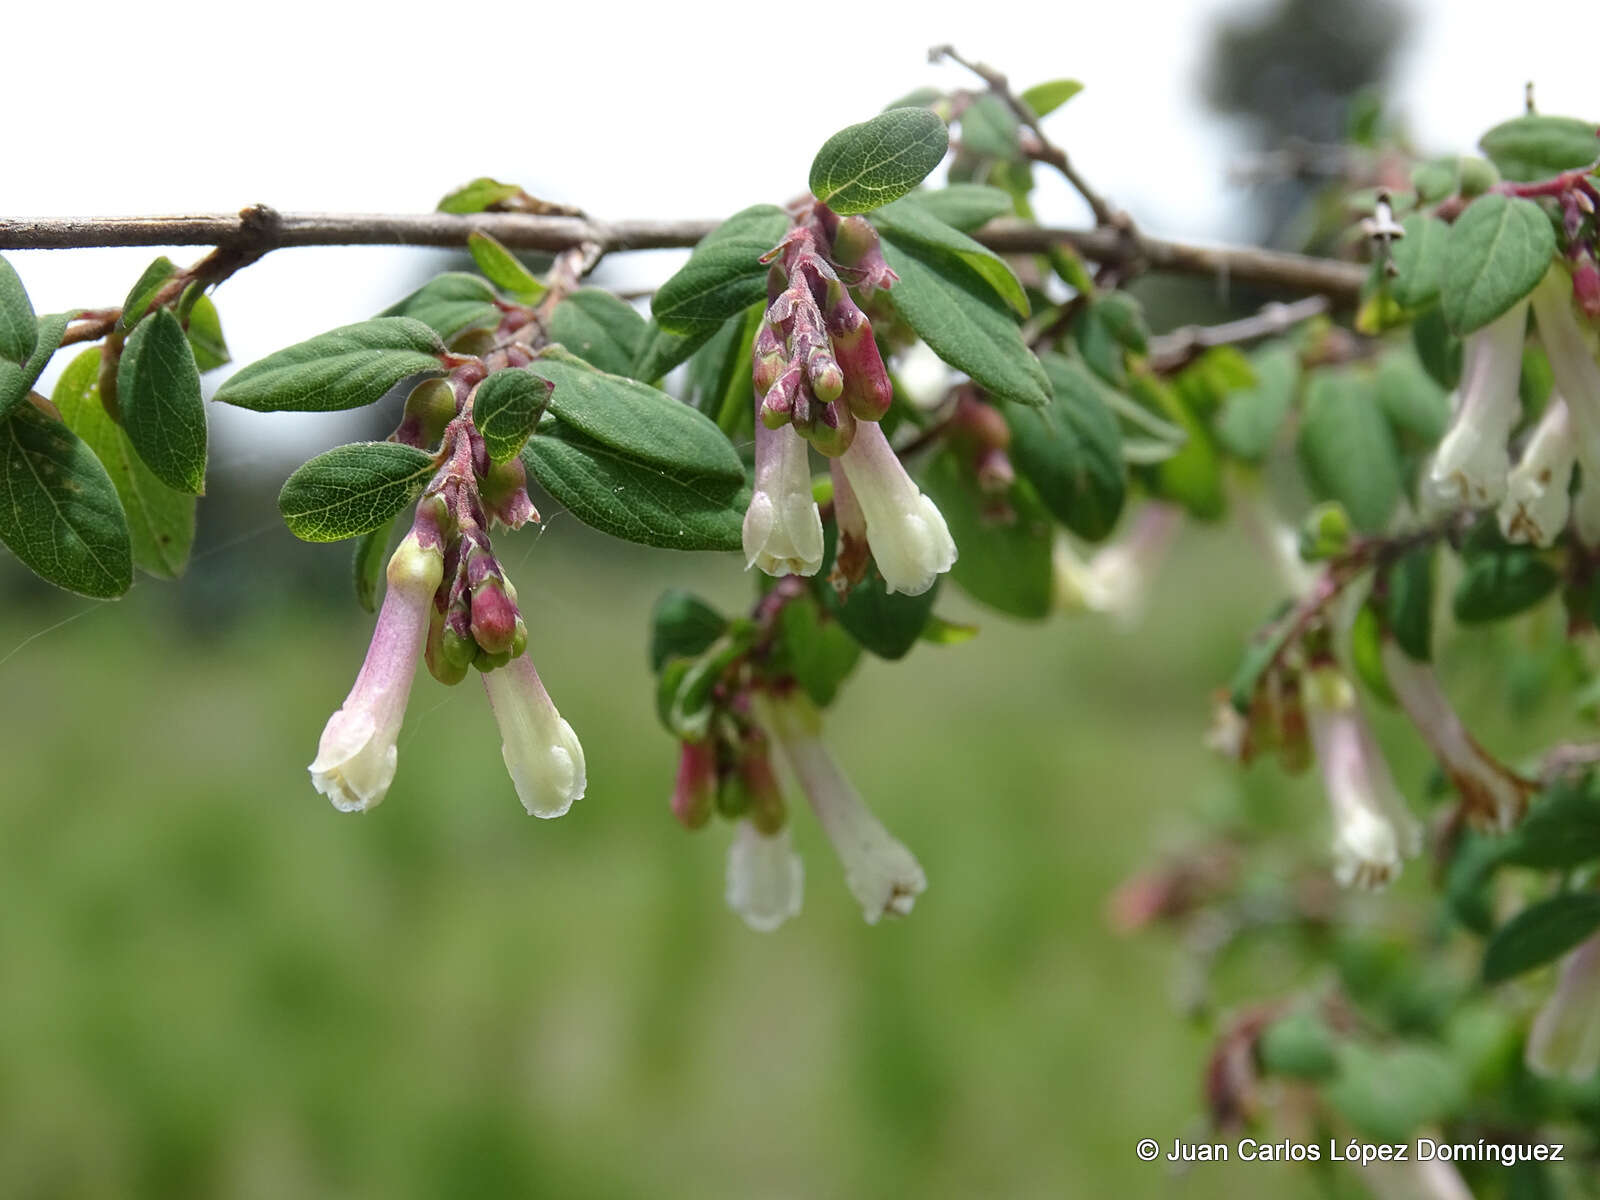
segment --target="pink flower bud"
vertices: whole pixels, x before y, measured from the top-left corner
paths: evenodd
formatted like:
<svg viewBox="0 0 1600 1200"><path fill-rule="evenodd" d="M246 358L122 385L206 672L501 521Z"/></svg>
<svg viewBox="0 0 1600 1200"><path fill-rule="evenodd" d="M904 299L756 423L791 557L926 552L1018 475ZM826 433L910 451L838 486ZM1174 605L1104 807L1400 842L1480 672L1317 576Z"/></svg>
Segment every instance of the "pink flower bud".
<svg viewBox="0 0 1600 1200"><path fill-rule="evenodd" d="M716 757L713 741L682 741L675 785L671 800L672 813L685 828L692 830L702 827L711 816L716 794Z"/></svg>

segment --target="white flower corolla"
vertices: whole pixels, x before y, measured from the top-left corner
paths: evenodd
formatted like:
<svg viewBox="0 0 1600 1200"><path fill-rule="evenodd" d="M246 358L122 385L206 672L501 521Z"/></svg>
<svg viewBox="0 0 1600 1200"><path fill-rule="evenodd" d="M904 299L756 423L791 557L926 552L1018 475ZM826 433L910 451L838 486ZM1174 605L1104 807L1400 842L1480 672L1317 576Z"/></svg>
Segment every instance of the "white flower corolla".
<svg viewBox="0 0 1600 1200"><path fill-rule="evenodd" d="M726 903L752 930L770 933L799 913L802 907L804 874L801 859L794 851L788 825L771 835L763 834L747 817L738 821L728 855L725 893Z"/></svg>
<svg viewBox="0 0 1600 1200"><path fill-rule="evenodd" d="M764 700L758 709L781 755L800 786L844 868L847 886L860 904L867 924L876 924L884 915L907 916L912 910L917 896L926 889L926 874L912 853L892 836L865 804L834 762L819 737L820 721L816 710L809 701L798 695Z"/></svg>
<svg viewBox="0 0 1600 1200"><path fill-rule="evenodd" d="M1154 500L1144 505L1127 532L1116 541L1096 551L1093 556L1084 562L1064 534L1057 537L1053 550L1054 596L1057 606L1069 612L1086 610L1110 615L1122 629L1130 629L1137 625L1144 613L1153 582L1182 524L1182 509Z"/></svg>
<svg viewBox="0 0 1600 1200"><path fill-rule="evenodd" d="M876 422L862 422L849 449L838 459L866 521L868 543L888 591L916 595L928 592L939 575L951 569L958 552L944 519L935 504L916 487Z"/></svg>
<svg viewBox="0 0 1600 1200"><path fill-rule="evenodd" d="M1525 1062L1530 1071L1548 1078L1565 1077L1578 1084L1600 1071L1600 934L1587 939L1563 959L1558 986L1534 1019L1525 1048Z"/></svg>
<svg viewBox="0 0 1600 1200"><path fill-rule="evenodd" d="M1550 547L1567 524L1571 506L1569 490L1576 454L1570 410L1563 397L1553 393L1541 420L1526 445L1518 463L1508 476L1506 497L1497 513L1502 534L1511 542L1529 542L1540 547Z"/></svg>
<svg viewBox="0 0 1600 1200"><path fill-rule="evenodd" d="M1533 785L1487 753L1469 732L1444 693L1430 664L1411 659L1392 639L1385 639L1380 650L1382 665L1398 703L1435 756L1460 797L1463 814L1477 828L1503 833L1513 828L1523 815Z"/></svg>
<svg viewBox="0 0 1600 1200"><path fill-rule="evenodd" d="M1453 422L1438 447L1424 485L1423 508L1480 507L1498 503L1504 495L1510 465L1507 441L1520 415L1519 383L1528 304L1525 299L1464 339L1462 378L1457 393Z"/></svg>
<svg viewBox="0 0 1600 1200"><path fill-rule="evenodd" d="M1553 267L1530 297L1540 337L1547 354L1555 384L1569 411L1577 460L1583 474L1571 516L1579 539L1588 546L1600 545L1600 370L1591 336L1572 309L1570 280L1564 270Z"/></svg>
<svg viewBox="0 0 1600 1200"><path fill-rule="evenodd" d="M365 661L344 704L326 723L315 760L309 767L314 787L343 812L364 812L380 804L393 780L397 764L397 742L416 668L427 637L434 594L442 578L443 558L439 550L423 547L414 531L404 539L387 565L387 589Z"/></svg>
<svg viewBox="0 0 1600 1200"><path fill-rule="evenodd" d="M1420 850L1421 830L1404 806L1383 755L1358 708L1352 684L1334 667L1317 667L1307 674L1305 706L1308 726L1334 825L1333 851L1335 879L1343 886L1380 887L1398 875L1404 858L1413 856Z"/></svg>
<svg viewBox="0 0 1600 1200"><path fill-rule="evenodd" d="M586 767L582 747L570 725L560 715L541 682L529 656L525 653L501 668L483 673L483 679L502 738L502 756L519 798L528 813L545 819L563 816L586 791Z"/></svg>
<svg viewBox="0 0 1600 1200"><path fill-rule="evenodd" d="M768 575L815 575L823 557L823 533L819 511L812 494L807 443L790 424L771 430L758 418L755 431L755 484L743 525L743 544L748 566L757 566Z"/></svg>

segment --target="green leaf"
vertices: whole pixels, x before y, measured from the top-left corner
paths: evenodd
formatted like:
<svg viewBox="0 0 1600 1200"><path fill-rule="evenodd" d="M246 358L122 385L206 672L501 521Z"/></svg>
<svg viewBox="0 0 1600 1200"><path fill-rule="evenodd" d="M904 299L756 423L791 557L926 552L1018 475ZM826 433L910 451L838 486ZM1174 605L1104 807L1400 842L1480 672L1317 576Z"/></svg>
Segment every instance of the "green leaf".
<svg viewBox="0 0 1600 1200"><path fill-rule="evenodd" d="M364 442L339 446L306 462L287 479L279 495L279 509L292 534L308 542L332 542L356 536L380 528L412 501L438 469L433 457L421 449L390 442Z"/></svg>
<svg viewBox="0 0 1600 1200"><path fill-rule="evenodd" d="M1069 79L1057 79L1032 86L1021 93L1020 99L1037 118L1043 118L1082 91L1084 86L1080 81Z"/></svg>
<svg viewBox="0 0 1600 1200"><path fill-rule="evenodd" d="M952 454L942 454L930 466L921 482L939 509L960 552L950 576L975 599L1003 613L1026 619L1041 619L1052 611L1054 590L1051 518L1029 484L1020 479L1005 499L1016 516L1011 523L998 523L984 513L985 503Z"/></svg>
<svg viewBox="0 0 1600 1200"><path fill-rule="evenodd" d="M629 376L646 334L646 322L632 306L608 292L594 288L582 288L571 293L557 305L552 315L548 331L550 339L601 370L616 375Z"/></svg>
<svg viewBox="0 0 1600 1200"><path fill-rule="evenodd" d="M163 256L153 261L145 270L130 290L122 306L121 325L124 330L132 330L145 316L156 296L167 282L177 272L177 266L169 259Z"/></svg>
<svg viewBox="0 0 1600 1200"><path fill-rule="evenodd" d="M88 445L107 471L125 513L134 564L151 575L168 579L178 579L187 565L194 538L196 498L163 484L137 454L126 434L106 412L100 398L98 382L101 348L89 347L72 360L61 375L50 398L66 425Z"/></svg>
<svg viewBox="0 0 1600 1200"><path fill-rule="evenodd" d="M209 296L201 294L195 300L190 309L186 326L186 334L197 366L202 372L220 367L231 361L231 356L222 333L219 314L214 303Z"/></svg>
<svg viewBox="0 0 1600 1200"><path fill-rule="evenodd" d="M1413 434L1429 446L1436 444L1443 435L1450 419L1450 395L1424 367L1414 349L1401 343L1382 355L1378 364L1376 378L1378 400L1388 419L1396 428Z"/></svg>
<svg viewBox="0 0 1600 1200"><path fill-rule="evenodd" d="M1442 312L1436 307L1423 312L1412 324L1412 341L1419 361L1432 379L1448 393L1459 384L1462 367L1462 343L1450 330Z"/></svg>
<svg viewBox="0 0 1600 1200"><path fill-rule="evenodd" d="M388 548L395 522L393 518L380 526L363 534L357 539L352 559L352 581L358 603L366 612L375 612L384 581L388 556Z"/></svg>
<svg viewBox="0 0 1600 1200"><path fill-rule="evenodd" d="M24 564L45 580L69 591L96 598L118 597L132 585L132 563L128 525L111 479L88 446L63 424L46 416L29 402L14 409L0 425L0 539Z"/></svg>
<svg viewBox="0 0 1600 1200"><path fill-rule="evenodd" d="M1440 284L1441 309L1452 331L1459 335L1470 333L1505 313L1531 292L1547 271L1556 249L1555 234L1542 209L1531 200L1490 193L1473 201L1452 226L1445 245L1446 257Z"/></svg>
<svg viewBox="0 0 1600 1200"><path fill-rule="evenodd" d="M525 446L522 458L531 475L577 519L605 533L646 545L675 549L728 551L740 549L743 517L750 493L721 475L711 475L681 466L666 467L594 440L564 422L547 420Z"/></svg>
<svg viewBox="0 0 1600 1200"><path fill-rule="evenodd" d="M894 237L900 244L920 247L932 258L953 258L967 265L992 288L997 296L1023 319L1030 313L1028 300L1021 285L1005 262L995 253L932 214L912 197L880 207L873 213L872 222L883 233Z"/></svg>
<svg viewBox="0 0 1600 1200"><path fill-rule="evenodd" d="M438 204L436 211L454 214L470 214L486 211L494 206L522 195L524 190L517 185L505 183L488 177L479 177L447 194Z"/></svg>
<svg viewBox="0 0 1600 1200"><path fill-rule="evenodd" d="M1355 675L1373 695L1385 704L1393 706L1395 699L1381 656L1382 638L1382 625L1374 602L1369 600L1358 609L1352 622L1348 638L1349 658Z"/></svg>
<svg viewBox="0 0 1600 1200"><path fill-rule="evenodd" d="M840 624L859 645L882 659L895 660L904 657L916 643L930 616L941 582L937 580L929 590L916 596L888 592L881 576L873 570L851 590L842 606L831 588L822 588L822 593Z"/></svg>
<svg viewBox="0 0 1600 1200"><path fill-rule="evenodd" d="M939 189L914 191L894 204L899 205L914 205L933 217L958 230L969 233L997 218L1013 214L1014 208L1012 198L1007 192L991 186L967 183L955 183Z"/></svg>
<svg viewBox="0 0 1600 1200"><path fill-rule="evenodd" d="M1319 1080L1331 1077L1337 1072L1336 1039L1325 1023L1311 1012L1296 1012L1275 1021L1264 1030L1257 1044L1257 1054L1264 1070L1270 1074L1305 1080Z"/></svg>
<svg viewBox="0 0 1600 1200"><path fill-rule="evenodd" d="M7 260L0 256L0 359L20 365L28 361L36 346L37 328L35 313L20 278Z"/></svg>
<svg viewBox="0 0 1600 1200"><path fill-rule="evenodd" d="M1269 622L1255 631L1245 646L1244 652L1229 682L1229 699L1232 706L1240 715L1249 716L1262 681L1284 647L1291 631L1290 623L1282 619L1289 606L1286 602Z"/></svg>
<svg viewBox="0 0 1600 1200"><path fill-rule="evenodd" d="M1434 601L1434 547L1420 546L1407 552L1390 567L1387 574L1387 622L1397 644L1406 655L1417 661L1428 662L1432 656L1432 621Z"/></svg>
<svg viewBox="0 0 1600 1200"><path fill-rule="evenodd" d="M1040 407L1050 400L1050 382L1007 311L996 301L991 285L955 256L932 251L915 243L903 245L893 235L884 237L882 247L886 260L900 278L889 294L894 307L918 335L944 360L1002 399Z"/></svg>
<svg viewBox="0 0 1600 1200"><path fill-rule="evenodd" d="M1439 1123L1457 1114L1469 1101L1468 1085L1463 1069L1442 1050L1429 1046L1407 1044L1378 1050L1352 1041L1340 1047L1338 1076L1322 1090L1325 1098L1361 1135L1387 1143L1404 1143L1414 1137L1420 1127Z"/></svg>
<svg viewBox="0 0 1600 1200"><path fill-rule="evenodd" d="M224 382L214 399L256 411L332 411L359 407L374 402L402 380L424 373L443 374L439 356L446 352L436 333L425 324L411 318L388 316L336 329L280 351L245 367Z"/></svg>
<svg viewBox="0 0 1600 1200"><path fill-rule="evenodd" d="M1042 361L1055 393L1050 405L1035 409L1007 403L1002 410L1013 437L1009 453L1017 469L1032 483L1045 507L1066 527L1085 539L1098 541L1110 533L1122 511L1126 490L1120 431L1099 384L1080 363L1050 353Z"/></svg>
<svg viewBox="0 0 1600 1200"><path fill-rule="evenodd" d="M1276 343L1255 351L1248 357L1256 379L1254 386L1229 391L1215 422L1216 439L1232 456L1251 462L1260 462L1274 445L1292 406L1300 378L1299 354L1286 343Z"/></svg>
<svg viewBox="0 0 1600 1200"><path fill-rule="evenodd" d="M1398 452L1390 429L1379 406L1372 377L1354 370L1324 369L1313 374L1307 386L1297 450L1316 498L1339 501L1359 531L1376 532L1383 528L1401 497L1403 482Z"/></svg>
<svg viewBox="0 0 1600 1200"><path fill-rule="evenodd" d="M1113 338L1125 348L1140 355L1147 354L1150 334L1142 303L1130 293L1118 290L1103 293L1093 300L1092 306Z"/></svg>
<svg viewBox="0 0 1600 1200"><path fill-rule="evenodd" d="M948 148L948 132L943 121L927 108L909 107L890 110L860 124L850 126L829 138L813 160L809 176L809 188L819 201L840 214L864 213L901 197L922 181L942 160Z"/></svg>
<svg viewBox="0 0 1600 1200"><path fill-rule="evenodd" d="M529 271L511 251L489 235L474 230L468 237L468 249L480 271L495 286L526 304L536 303L548 292L547 286Z"/></svg>
<svg viewBox="0 0 1600 1200"><path fill-rule="evenodd" d="M24 401L51 358L58 349L65 331L76 312L43 315L36 319L36 337L33 350L26 360L19 364L0 358L0 419L14 406Z"/></svg>
<svg viewBox="0 0 1600 1200"><path fill-rule="evenodd" d="M961 132L961 148L965 151L987 157L1008 160L1018 157L1020 152L1019 121L1008 104L992 92L986 92L974 98L960 118Z"/></svg>
<svg viewBox="0 0 1600 1200"><path fill-rule="evenodd" d="M1438 296L1447 258L1447 245L1450 235L1450 226L1433 216L1416 212L1401 222L1405 235L1394 244L1391 260L1397 273L1389 282L1389 290L1394 299L1406 310L1418 310L1433 302Z"/></svg>
<svg viewBox="0 0 1600 1200"><path fill-rule="evenodd" d="M680 657L696 657L705 652L728 628L729 620L701 598L683 589L670 589L661 594L654 606L649 654L652 671L659 672L670 659Z"/></svg>
<svg viewBox="0 0 1600 1200"><path fill-rule="evenodd" d="M1193 515L1204 520L1215 520L1221 516L1226 506L1221 457L1210 430L1176 389L1146 371L1137 371L1130 376L1130 390L1146 407L1156 409L1183 433L1183 442L1176 452L1160 461L1153 470L1153 489L1157 494L1180 504Z"/></svg>
<svg viewBox="0 0 1600 1200"><path fill-rule="evenodd" d="M1558 894L1523 910L1496 931L1485 949L1482 974L1485 984L1498 983L1547 963L1584 941L1600 924L1600 894L1584 892Z"/></svg>
<svg viewBox="0 0 1600 1200"><path fill-rule="evenodd" d="M825 610L808 591L786 603L779 613L781 669L789 671L818 707L826 707L833 702L842 683L858 664L863 647L830 612Z"/></svg>
<svg viewBox="0 0 1600 1200"><path fill-rule="evenodd" d="M506 463L516 457L536 427L547 406L553 387L550 381L526 368L511 368L495 372L480 383L474 393L473 420L483 437L491 462Z"/></svg>
<svg viewBox="0 0 1600 1200"><path fill-rule="evenodd" d="M1543 870L1569 870L1600 857L1600 795L1596 794L1593 775L1578 779L1563 779L1552 785L1545 797L1532 805L1523 821L1509 837L1501 853L1502 862Z"/></svg>
<svg viewBox="0 0 1600 1200"><path fill-rule="evenodd" d="M501 319L501 312L496 303L493 288L478 276L463 272L450 272L438 276L405 298L381 312L379 318L405 317L420 322L432 330L447 343L466 330L495 327Z"/></svg>
<svg viewBox="0 0 1600 1200"><path fill-rule="evenodd" d="M1529 114L1505 122L1488 131L1479 142L1480 146L1506 179L1519 182L1535 181L1600 160L1600 128L1593 123L1574 118Z"/></svg>
<svg viewBox="0 0 1600 1200"><path fill-rule="evenodd" d="M652 299L652 313L657 324L666 331L680 335L711 334L724 321L765 298L768 267L759 260L782 240L792 221L783 210L771 205L756 205L735 214L697 244L688 262L659 288Z"/></svg>
<svg viewBox="0 0 1600 1200"><path fill-rule="evenodd" d="M565 362L539 360L527 369L554 385L548 410L585 438L621 452L626 458L673 472L737 487L744 483L744 468L736 451L714 422L690 407L645 384Z"/></svg>
<svg viewBox="0 0 1600 1200"><path fill-rule="evenodd" d="M1549 596L1560 584L1559 572L1530 548L1512 546L1470 556L1464 562L1465 569L1453 598L1453 607L1456 619L1466 625L1508 618L1529 609Z"/></svg>
<svg viewBox="0 0 1600 1200"><path fill-rule="evenodd" d="M717 327L706 325L697 327L695 333L686 335L670 333L652 319L640 339L639 352L628 374L641 381L652 382L660 379L674 368L688 359L717 332Z"/></svg>
<svg viewBox="0 0 1600 1200"><path fill-rule="evenodd" d="M170 309L160 308L139 323L127 339L117 368L117 394L123 428L131 444L158 479L170 487L196 496L204 492L207 446L207 423L198 370L183 327Z"/></svg>

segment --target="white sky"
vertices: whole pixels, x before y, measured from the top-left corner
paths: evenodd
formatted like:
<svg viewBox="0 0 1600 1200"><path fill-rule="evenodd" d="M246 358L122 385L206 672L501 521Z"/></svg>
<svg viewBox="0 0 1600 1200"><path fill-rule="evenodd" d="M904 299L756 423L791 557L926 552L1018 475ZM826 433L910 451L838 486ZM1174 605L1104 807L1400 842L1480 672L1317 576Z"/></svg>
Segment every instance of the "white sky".
<svg viewBox="0 0 1600 1200"><path fill-rule="evenodd" d="M260 201L284 210L421 211L468 177L491 174L604 218L721 216L757 201L783 201L803 188L811 155L828 135L920 85L971 82L959 68L926 64L925 48L943 40L1004 69L1019 86L1067 75L1088 85L1047 126L1100 188L1157 234L1219 239L1231 232L1225 175L1233 141L1199 106L1196 83L1210 23L1237 0L1102 3L869 3L739 4L388 5L183 3L53 6L21 0L0 23L7 95L24 101L0 175L0 210L14 216L229 211ZM1591 6L1581 0L1409 0L1419 19L1399 72L1398 105L1425 149L1466 151L1485 128L1519 111L1524 80L1535 79L1543 111L1596 116ZM216 297L236 360L247 361L332 326L364 318L395 299L429 253L383 248L278 251L225 284ZM154 249L10 253L40 312L118 303ZM1039 210L1048 221L1080 222L1087 214L1073 195L1042 171ZM677 256L651 252L618 263L611 278L646 284L666 276ZM467 23L454 46L441 26L455 12Z"/></svg>

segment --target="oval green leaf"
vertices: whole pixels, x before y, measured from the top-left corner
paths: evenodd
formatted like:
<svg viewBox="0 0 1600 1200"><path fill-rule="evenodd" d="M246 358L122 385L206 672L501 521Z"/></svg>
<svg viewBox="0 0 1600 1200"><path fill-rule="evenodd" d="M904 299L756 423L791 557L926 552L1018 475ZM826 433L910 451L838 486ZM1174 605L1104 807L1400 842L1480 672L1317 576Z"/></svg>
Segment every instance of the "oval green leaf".
<svg viewBox="0 0 1600 1200"><path fill-rule="evenodd" d="M632 306L609 292L596 288L582 288L571 293L557 305L551 317L548 329L550 339L601 370L612 374L625 376L631 374L646 334L646 322Z"/></svg>
<svg viewBox="0 0 1600 1200"><path fill-rule="evenodd" d="M279 509L292 534L308 542L331 542L357 536L381 527L403 509L419 493L437 469L433 456L417 448L389 442L368 442L339 446L305 463L288 478L279 495Z"/></svg>
<svg viewBox="0 0 1600 1200"><path fill-rule="evenodd" d="M890 110L860 124L847 127L829 139L814 158L809 175L809 187L819 201L840 214L864 213L899 198L916 186L941 162L948 148L948 130L942 120L928 108L908 107Z"/></svg>
<svg viewBox="0 0 1600 1200"><path fill-rule="evenodd" d="M1368 375L1348 370L1323 370L1313 374L1307 387L1298 445L1299 456L1316 498L1340 502L1357 528L1367 533L1381 531L1399 501L1403 488L1400 458L1390 428L1379 405L1373 380Z"/></svg>
<svg viewBox="0 0 1600 1200"><path fill-rule="evenodd" d="M1555 234L1543 210L1531 200L1496 194L1483 195L1469 205L1451 228L1440 286L1441 307L1448 324L1457 335L1465 335L1499 317L1530 293L1546 273L1556 249Z"/></svg>
<svg viewBox="0 0 1600 1200"><path fill-rule="evenodd" d="M1529 114L1503 123L1488 131L1480 141L1480 146L1506 179L1521 182L1537 180L1600 160L1600 125L1574 118Z"/></svg>
<svg viewBox="0 0 1600 1200"><path fill-rule="evenodd" d="M1042 409L1006 404L1002 410L1013 435L1009 454L1017 469L1033 484L1046 508L1067 528L1088 540L1099 540L1108 535L1119 517L1127 491L1119 425L1103 396L1102 387L1081 364L1057 355L1047 355L1042 362L1054 388L1054 399Z"/></svg>
<svg viewBox="0 0 1600 1200"><path fill-rule="evenodd" d="M198 368L183 328L170 309L160 307L138 324L126 341L117 369L117 393L123 427L132 446L158 479L171 488L194 495L204 493L207 446L207 426Z"/></svg>
<svg viewBox="0 0 1600 1200"><path fill-rule="evenodd" d="M437 334L423 322L405 317L381 317L363 323L342 327L285 349L247 366L226 380L214 399L255 411L337 411L372 404L403 379L424 373L443 374L439 356L445 352Z"/></svg>
<svg viewBox="0 0 1600 1200"><path fill-rule="evenodd" d="M132 582L132 560L128 525L111 478L87 445L62 423L44 415L32 403L20 405L0 422L0 507L0 539L27 566L45 580L67 590L94 598L113 598L126 592Z"/></svg>
<svg viewBox="0 0 1600 1200"><path fill-rule="evenodd" d="M463 272L450 272L436 277L408 296L380 313L379 317L408 317L427 326L446 342L469 329L492 328L498 324L501 316L493 288L478 276Z"/></svg>
<svg viewBox="0 0 1600 1200"><path fill-rule="evenodd" d="M931 255L952 257L967 265L991 287L997 296L1022 319L1030 314L1029 303L1021 284L1004 261L992 251L932 214L912 197L879 208L873 213L872 222L883 232L890 233L900 242L920 246Z"/></svg>
<svg viewBox="0 0 1600 1200"><path fill-rule="evenodd" d="M477 386L473 403L473 420L484 439L487 450L492 462L503 463L515 458L538 423L548 403L553 384L524 367L496 371Z"/></svg>
<svg viewBox="0 0 1600 1200"><path fill-rule="evenodd" d="M1551 961L1583 941L1600 926L1600 894L1586 892L1560 894L1528 907L1496 931L1485 950L1482 975L1486 984L1498 983Z"/></svg>

